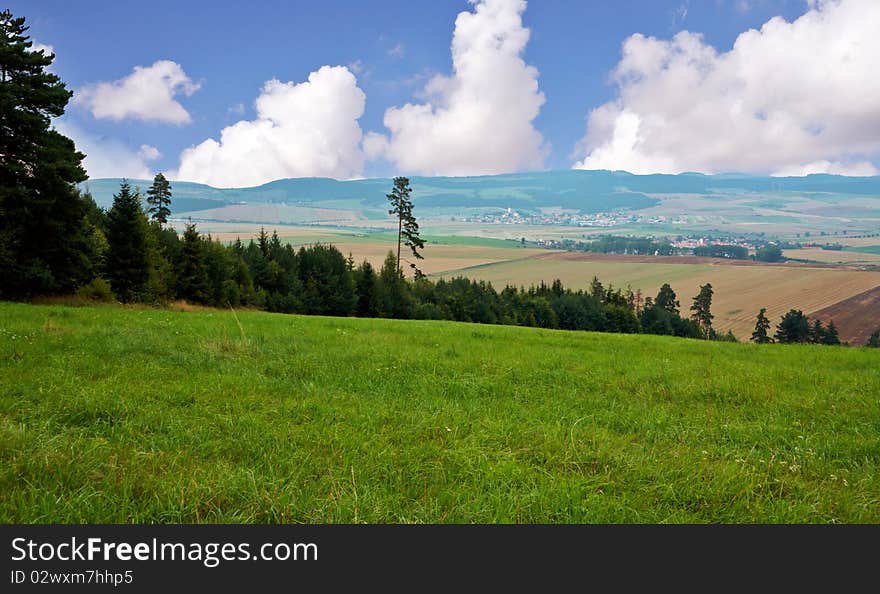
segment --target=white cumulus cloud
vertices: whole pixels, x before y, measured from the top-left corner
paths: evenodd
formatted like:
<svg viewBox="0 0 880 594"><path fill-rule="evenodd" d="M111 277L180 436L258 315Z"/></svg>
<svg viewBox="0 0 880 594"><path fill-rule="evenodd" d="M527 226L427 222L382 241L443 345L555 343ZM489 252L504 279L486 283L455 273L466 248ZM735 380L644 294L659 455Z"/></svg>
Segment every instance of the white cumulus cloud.
<svg viewBox="0 0 880 594"><path fill-rule="evenodd" d="M47 55L54 54L54 47L51 45L42 43L32 40L32 45L30 51L35 53L37 52L42 51Z"/></svg>
<svg viewBox="0 0 880 594"><path fill-rule="evenodd" d="M142 144L137 154L141 158L145 161L150 161L158 159L162 156L160 152L156 147L150 145Z"/></svg>
<svg viewBox="0 0 880 594"><path fill-rule="evenodd" d="M121 79L111 82L101 82L83 87L74 93L74 103L82 106L89 110L95 118L119 121L127 118L176 124L183 124L191 122L191 116L175 98L181 94L188 96L200 89L200 84L191 80L180 65L172 61L161 60L148 67L136 66L131 74Z"/></svg>
<svg viewBox="0 0 880 594"><path fill-rule="evenodd" d="M83 165L91 179L124 177L132 179L151 179L153 175L147 161L158 157L158 150L147 145L142 145L140 150L135 151L119 140L103 136L96 135L83 130L71 122L63 120L56 120L53 125L57 131L73 140L78 150L86 155Z"/></svg>
<svg viewBox="0 0 880 594"><path fill-rule="evenodd" d="M698 171L709 173L727 171L786 174L829 173L871 174L877 171L870 161L880 153L880 76L876 75L880 45L880 3L876 0L811 0L808 11L792 23L776 16L759 29L741 33L730 51L720 53L705 43L699 34L683 31L667 41L635 34L624 42L621 60L611 76L618 88L618 97L590 112L586 134L576 150L574 168L625 170L635 173Z"/></svg>
<svg viewBox="0 0 880 594"><path fill-rule="evenodd" d="M349 68L325 66L309 75L308 81L300 83L284 82L274 79L266 82L255 103L257 117L253 120L242 120L221 130L220 140L209 139L182 152L179 170L171 174L177 179L205 183L220 187L239 187L254 186L280 178L318 176L344 179L360 175L364 159L361 147L362 133L358 120L364 112L365 96Z"/></svg>
<svg viewBox="0 0 880 594"><path fill-rule="evenodd" d="M525 63L522 57L531 32L522 24L522 14L526 8L526 0L471 0L474 10L462 12L457 16L452 42L453 71L451 76L436 75L427 83L422 94L426 102L389 108L384 115L384 124L390 132L390 136L368 135L364 148L369 158L384 157L404 172L438 175L466 175L500 173L527 168L541 168L548 150L541 134L531 125L545 101L544 94L539 90L537 69Z"/></svg>

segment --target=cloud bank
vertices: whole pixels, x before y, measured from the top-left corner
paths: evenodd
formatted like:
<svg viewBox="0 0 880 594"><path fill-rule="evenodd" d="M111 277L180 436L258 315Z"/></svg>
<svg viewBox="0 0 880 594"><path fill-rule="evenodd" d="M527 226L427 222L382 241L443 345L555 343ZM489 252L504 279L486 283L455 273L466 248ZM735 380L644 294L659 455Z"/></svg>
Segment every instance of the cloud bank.
<svg viewBox="0 0 880 594"><path fill-rule="evenodd" d="M823 172L864 175L877 174L870 156L880 154L880 78L877 74L877 59L880 54L880 2L873 0L810 0L808 11L792 23L776 16L758 29L741 33L730 52L720 53L705 43L699 34L683 31L668 41L636 34L624 41L622 58L611 76L618 87L618 97L589 113L587 132L575 152L575 168L625 170L636 173L699 171L707 173L733 171L786 175Z"/></svg>
<svg viewBox="0 0 880 594"><path fill-rule="evenodd" d="M521 18L526 6L525 0L470 0L474 5L474 12L461 12L456 19L452 42L453 72L451 76L436 75L425 86L423 94L428 102L389 108L384 114L384 124L390 131L390 137L370 132L365 139L364 150L368 158L385 157L403 172L433 175L462 175L489 174L542 167L547 150L542 136L532 125L546 99L539 89L537 69L525 63L522 56L530 35Z"/></svg>
<svg viewBox="0 0 880 594"><path fill-rule="evenodd" d="M102 82L86 86L76 91L73 98L74 104L82 106L89 110L95 118L118 121L126 119L134 119L175 124L185 124L191 121L190 113L174 98L181 94L187 96L191 95L200 88L200 84L193 82L178 63L166 60L161 60L148 67L136 66L130 75L113 82Z"/></svg>
<svg viewBox="0 0 880 594"><path fill-rule="evenodd" d="M171 174L177 179L205 183L219 187L239 187L254 186L280 178L319 176L345 179L359 175L363 169L362 132L358 122L365 108L365 96L349 68L325 66L309 75L308 81L300 83L284 82L274 79L266 82L255 102L257 119L243 120L221 130L219 142L211 138L182 152L179 170Z"/></svg>

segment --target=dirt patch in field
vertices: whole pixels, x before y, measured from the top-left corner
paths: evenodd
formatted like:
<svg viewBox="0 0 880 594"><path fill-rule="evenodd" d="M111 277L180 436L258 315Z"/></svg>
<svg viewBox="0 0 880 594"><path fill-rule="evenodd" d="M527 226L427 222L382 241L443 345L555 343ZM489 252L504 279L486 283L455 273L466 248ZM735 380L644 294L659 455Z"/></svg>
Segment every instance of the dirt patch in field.
<svg viewBox="0 0 880 594"><path fill-rule="evenodd" d="M818 311L810 315L811 318L819 319L826 323L833 320L838 330L841 340L857 346L865 345L872 332L880 328L880 287L876 287Z"/></svg>
<svg viewBox="0 0 880 594"><path fill-rule="evenodd" d="M557 252L537 257L540 259L549 260L601 262L642 263L675 264L723 265L732 266L760 266L783 267L812 268L830 268L850 270L866 270L867 266L817 263L785 262L772 263L749 260L741 260L720 258L689 256L661 256L608 254L588 252Z"/></svg>

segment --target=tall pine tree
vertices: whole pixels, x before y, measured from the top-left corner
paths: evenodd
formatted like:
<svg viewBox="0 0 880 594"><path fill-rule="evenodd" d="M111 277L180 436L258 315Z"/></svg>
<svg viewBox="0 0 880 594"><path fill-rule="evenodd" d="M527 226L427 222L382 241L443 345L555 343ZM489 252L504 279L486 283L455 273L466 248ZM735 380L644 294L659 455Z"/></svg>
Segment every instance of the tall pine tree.
<svg viewBox="0 0 880 594"><path fill-rule="evenodd" d="M395 177L393 181L394 185L391 193L386 195L392 206L388 213L398 216L398 233L396 262L398 270L400 270L401 252L401 244L409 247L415 259L424 259L418 250L424 248L424 242L419 235L419 226L412 212L413 206L410 196L412 191L409 185L409 179L405 177ZM410 266L413 270L417 279L424 276L415 263L410 262Z"/></svg>
<svg viewBox="0 0 880 594"><path fill-rule="evenodd" d="M700 326L706 338L712 337L712 321L714 316L710 311L713 292L711 283L702 286L699 293L693 300L693 304L690 308L692 312L691 318Z"/></svg>
<svg viewBox="0 0 880 594"><path fill-rule="evenodd" d="M77 151L72 141L51 128L51 119L62 115L72 94L57 76L47 70L55 58L43 50L34 51L24 18L15 18L8 9L0 13L0 156L0 298L22 298L33 294L66 292L91 279L83 278L93 267L89 264L88 229L85 222L86 208L74 185L88 178L80 163L85 156Z"/></svg>
<svg viewBox="0 0 880 594"><path fill-rule="evenodd" d="M150 273L147 240L147 221L141 207L141 198L139 192L133 191L129 183L123 179L119 193L114 195L113 205L108 213L107 232L108 249L106 265L106 275L117 298L124 303L144 298Z"/></svg>
<svg viewBox="0 0 880 594"><path fill-rule="evenodd" d="M157 173L151 186L147 191L146 196L146 201L150 206L148 210L152 219L157 222L162 226L167 225L167 220L171 213L170 209L171 197L171 187L169 182L162 173Z"/></svg>

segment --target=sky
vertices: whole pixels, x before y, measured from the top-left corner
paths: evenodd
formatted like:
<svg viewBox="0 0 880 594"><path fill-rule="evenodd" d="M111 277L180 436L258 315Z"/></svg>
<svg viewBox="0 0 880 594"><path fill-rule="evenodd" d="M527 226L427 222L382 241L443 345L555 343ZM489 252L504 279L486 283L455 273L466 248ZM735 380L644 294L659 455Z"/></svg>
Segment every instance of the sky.
<svg viewBox="0 0 880 594"><path fill-rule="evenodd" d="M880 0L414 0L339 1L132 1L6 0L13 15L26 17L35 46L56 52L52 69L74 93L66 113L53 124L85 153L89 177L151 178L159 170L172 179L206 183L218 187L247 187L286 177L332 177L338 179L400 175L473 175L572 168L624 170L635 173L732 172L778 175L821 173L872 175L880 173Z"/></svg>

